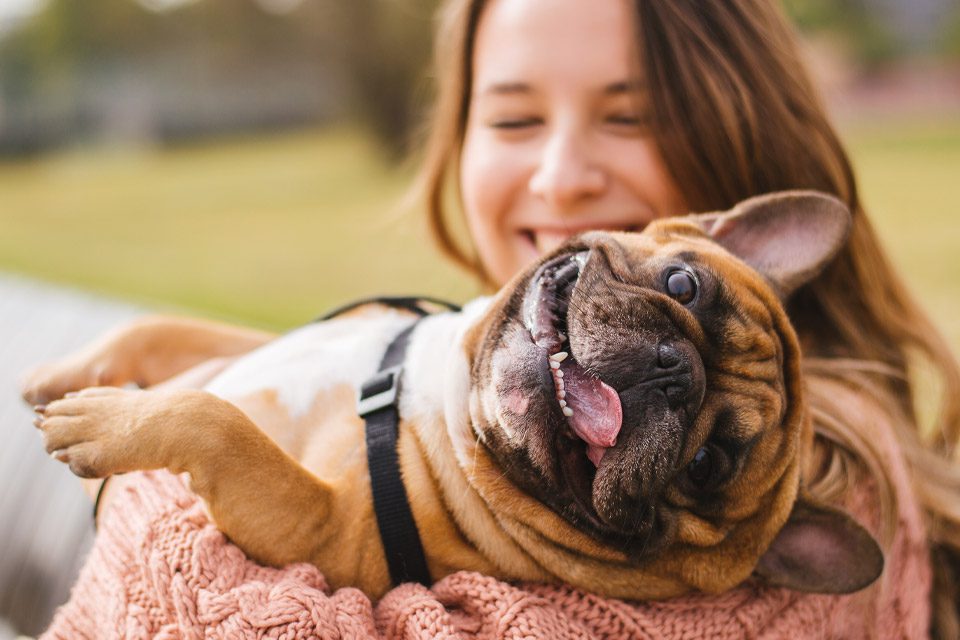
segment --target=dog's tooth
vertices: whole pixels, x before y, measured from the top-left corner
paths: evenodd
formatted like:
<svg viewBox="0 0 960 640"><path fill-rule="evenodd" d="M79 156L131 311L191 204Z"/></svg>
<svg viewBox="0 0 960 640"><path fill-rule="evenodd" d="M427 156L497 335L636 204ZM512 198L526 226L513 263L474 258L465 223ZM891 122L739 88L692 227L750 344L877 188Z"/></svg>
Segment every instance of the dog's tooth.
<svg viewBox="0 0 960 640"><path fill-rule="evenodd" d="M572 409L568 406L567 407L563 407L562 410L563 414L567 417L571 417L574 413Z"/></svg>
<svg viewBox="0 0 960 640"><path fill-rule="evenodd" d="M556 384L557 388L561 391L565 391L565 385L563 380L561 379L556 379Z"/></svg>
<svg viewBox="0 0 960 640"><path fill-rule="evenodd" d="M566 394L565 395L565 390L561 389L559 389L557 394L559 399L562 400L565 398Z"/></svg>
<svg viewBox="0 0 960 640"><path fill-rule="evenodd" d="M557 377L561 380L564 376L564 374L562 370L558 369L555 372Z"/></svg>
<svg viewBox="0 0 960 640"><path fill-rule="evenodd" d="M563 351L552 354L550 357L551 360L559 363L563 361L568 357L568 352Z"/></svg>
<svg viewBox="0 0 960 640"><path fill-rule="evenodd" d="M555 370L559 369L560 365L560 362L555 360L550 360L549 363L550 367Z"/></svg>
<svg viewBox="0 0 960 640"><path fill-rule="evenodd" d="M562 408L566 408L567 406L567 405L566 401L562 398L560 399L559 400L559 404L561 407Z"/></svg>

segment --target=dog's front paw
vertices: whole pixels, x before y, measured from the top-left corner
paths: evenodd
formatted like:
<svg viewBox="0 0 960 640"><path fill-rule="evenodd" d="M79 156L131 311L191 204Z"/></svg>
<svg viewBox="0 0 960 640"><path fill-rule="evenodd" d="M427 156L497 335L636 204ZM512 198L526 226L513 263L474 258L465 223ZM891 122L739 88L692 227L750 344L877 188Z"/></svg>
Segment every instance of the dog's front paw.
<svg viewBox="0 0 960 640"><path fill-rule="evenodd" d="M128 471L163 467L167 463L163 458L164 448L158 440L158 430L151 427L157 422L157 400L151 392L102 387L86 389L44 406L34 407L38 414L34 423L42 432L46 450L56 459L68 465L73 473L84 478L97 478Z"/></svg>

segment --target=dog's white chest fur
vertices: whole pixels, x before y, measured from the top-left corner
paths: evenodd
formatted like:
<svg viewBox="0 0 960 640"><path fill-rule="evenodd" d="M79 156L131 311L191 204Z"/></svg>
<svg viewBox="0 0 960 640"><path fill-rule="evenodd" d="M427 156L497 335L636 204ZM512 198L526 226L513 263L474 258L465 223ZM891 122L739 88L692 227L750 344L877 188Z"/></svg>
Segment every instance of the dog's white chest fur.
<svg viewBox="0 0 960 640"><path fill-rule="evenodd" d="M233 400L259 392L273 391L292 419L309 412L319 392L347 383L357 389L376 370L391 339L413 320L408 314L376 308L366 312L351 313L349 317L308 325L289 333L240 359L208 384L207 390L227 400Z"/></svg>

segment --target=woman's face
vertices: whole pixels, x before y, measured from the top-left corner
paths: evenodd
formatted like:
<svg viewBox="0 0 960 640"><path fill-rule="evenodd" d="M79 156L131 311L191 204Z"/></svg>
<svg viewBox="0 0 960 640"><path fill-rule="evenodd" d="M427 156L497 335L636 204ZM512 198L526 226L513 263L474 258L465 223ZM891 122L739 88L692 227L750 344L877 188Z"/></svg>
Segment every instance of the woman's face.
<svg viewBox="0 0 960 640"><path fill-rule="evenodd" d="M576 233L592 229L641 229L654 218L687 212L682 197L666 170L646 126L642 82L635 72L630 10L625 0L492 0L485 9L478 26L473 57L473 85L460 168L460 184L468 225L483 264L495 284L503 284L530 262Z"/></svg>

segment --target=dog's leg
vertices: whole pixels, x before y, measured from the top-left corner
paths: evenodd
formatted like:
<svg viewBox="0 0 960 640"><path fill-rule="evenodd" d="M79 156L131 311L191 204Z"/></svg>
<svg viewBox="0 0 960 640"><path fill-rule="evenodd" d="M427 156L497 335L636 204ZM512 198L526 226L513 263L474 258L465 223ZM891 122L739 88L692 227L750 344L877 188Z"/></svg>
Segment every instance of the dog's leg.
<svg viewBox="0 0 960 640"><path fill-rule="evenodd" d="M271 565L314 560L311 550L322 539L332 500L331 489L285 453L237 407L209 393L195 390L126 390L110 388L91 388L46 406L40 413L36 424L42 431L47 451L82 478L101 477L128 471L165 468L176 473L189 472L193 491L203 498L218 528L254 559Z"/></svg>
<svg viewBox="0 0 960 640"><path fill-rule="evenodd" d="M238 359L242 354L236 356L216 357L206 360L191 368L177 374L150 387L153 390L196 389L201 389L220 373Z"/></svg>
<svg viewBox="0 0 960 640"><path fill-rule="evenodd" d="M210 359L234 357L247 352L271 340L274 336L266 332L202 320L151 315L115 329L80 351L61 360L35 368L23 377L20 389L25 400L32 404L43 404L62 397L69 392L96 386L120 386L132 382L142 387L152 386Z"/></svg>

